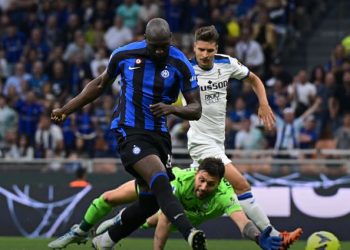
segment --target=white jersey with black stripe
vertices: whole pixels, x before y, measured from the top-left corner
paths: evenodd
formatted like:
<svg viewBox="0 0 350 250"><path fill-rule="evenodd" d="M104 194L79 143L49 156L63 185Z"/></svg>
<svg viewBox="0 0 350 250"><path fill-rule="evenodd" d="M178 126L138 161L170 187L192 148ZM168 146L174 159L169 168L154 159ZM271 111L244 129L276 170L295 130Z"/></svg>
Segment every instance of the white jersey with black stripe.
<svg viewBox="0 0 350 250"><path fill-rule="evenodd" d="M206 144L206 141L213 140L220 144L224 144L225 134L225 124L227 95L227 87L230 78L241 80L248 76L249 70L246 66L242 65L238 60L227 55L216 54L214 60L214 64L211 70L204 70L200 68L195 59L191 60L192 66L194 67L200 89L200 93L202 106L202 117L197 121L190 121L190 128L188 132L188 142L189 150L192 146Z"/></svg>

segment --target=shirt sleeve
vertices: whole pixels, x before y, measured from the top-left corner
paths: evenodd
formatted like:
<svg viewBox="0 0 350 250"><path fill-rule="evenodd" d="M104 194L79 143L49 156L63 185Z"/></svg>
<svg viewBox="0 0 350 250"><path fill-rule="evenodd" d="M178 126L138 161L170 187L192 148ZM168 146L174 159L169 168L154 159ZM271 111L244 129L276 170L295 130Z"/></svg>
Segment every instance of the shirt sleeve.
<svg viewBox="0 0 350 250"><path fill-rule="evenodd" d="M219 196L217 201L222 207L223 208L223 212L227 214L228 216L237 211L241 211L242 209L239 202L237 197L233 190L233 189L231 185L227 180L223 179L219 186L220 192L223 194Z"/></svg>
<svg viewBox="0 0 350 250"><path fill-rule="evenodd" d="M117 48L111 55L107 66L107 73L111 78L115 78L122 72L120 72L121 70L120 63L122 59L121 54Z"/></svg>
<svg viewBox="0 0 350 250"><path fill-rule="evenodd" d="M232 72L230 76L230 78L233 78L238 80L242 80L248 76L249 74L249 69L245 66L242 64L235 58L230 57L230 67L232 68Z"/></svg>
<svg viewBox="0 0 350 250"><path fill-rule="evenodd" d="M226 199L226 201L224 205L225 212L228 216L232 214L232 213L237 211L241 211L242 209L239 203L237 196L233 193L232 192L232 196L228 199Z"/></svg>
<svg viewBox="0 0 350 250"><path fill-rule="evenodd" d="M198 88L198 84L194 69L189 60L183 55L177 61L177 66L178 70L180 73L179 80L180 78L180 86L181 92L184 92L192 90Z"/></svg>

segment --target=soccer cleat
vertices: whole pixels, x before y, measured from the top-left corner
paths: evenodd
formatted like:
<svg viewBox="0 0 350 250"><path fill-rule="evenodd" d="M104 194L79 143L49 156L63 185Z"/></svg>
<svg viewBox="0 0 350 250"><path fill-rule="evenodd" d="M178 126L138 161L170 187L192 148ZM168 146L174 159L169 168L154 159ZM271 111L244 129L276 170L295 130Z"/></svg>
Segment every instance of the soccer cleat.
<svg viewBox="0 0 350 250"><path fill-rule="evenodd" d="M103 242L103 235L101 235L94 237L92 240L92 247L96 250L114 250L114 247L112 246L106 246L106 242Z"/></svg>
<svg viewBox="0 0 350 250"><path fill-rule="evenodd" d="M88 238L88 233L83 232L79 227L78 223L72 226L72 228L67 233L53 241L48 244L48 247L55 250L62 249L69 245L70 244L76 243L79 244L84 244L87 242Z"/></svg>
<svg viewBox="0 0 350 250"><path fill-rule="evenodd" d="M187 240L189 244L192 248L194 250L207 250L206 242L206 238L204 232L200 230L194 229L192 229L189 236Z"/></svg>
<svg viewBox="0 0 350 250"><path fill-rule="evenodd" d="M299 239L303 232L304 231L300 228L297 228L297 229L291 232L284 231L280 233L280 235L282 238L283 243L282 244L282 248L281 246L280 250L285 250L289 248L293 243Z"/></svg>
<svg viewBox="0 0 350 250"><path fill-rule="evenodd" d="M95 235L99 235L104 233L105 232L111 227L113 226L121 223L121 214L124 210L125 208L119 212L115 217L105 221L100 224L96 230Z"/></svg>

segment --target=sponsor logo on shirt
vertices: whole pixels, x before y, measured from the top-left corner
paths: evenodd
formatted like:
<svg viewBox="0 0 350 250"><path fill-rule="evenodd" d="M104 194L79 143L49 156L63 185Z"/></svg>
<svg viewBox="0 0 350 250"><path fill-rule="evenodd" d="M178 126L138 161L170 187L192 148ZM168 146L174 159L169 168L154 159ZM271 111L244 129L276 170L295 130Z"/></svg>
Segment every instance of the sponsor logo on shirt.
<svg viewBox="0 0 350 250"><path fill-rule="evenodd" d="M227 86L228 81L227 80L219 82L214 82L210 80L208 81L208 85L201 86L201 91L205 91L214 90L222 88L226 88Z"/></svg>

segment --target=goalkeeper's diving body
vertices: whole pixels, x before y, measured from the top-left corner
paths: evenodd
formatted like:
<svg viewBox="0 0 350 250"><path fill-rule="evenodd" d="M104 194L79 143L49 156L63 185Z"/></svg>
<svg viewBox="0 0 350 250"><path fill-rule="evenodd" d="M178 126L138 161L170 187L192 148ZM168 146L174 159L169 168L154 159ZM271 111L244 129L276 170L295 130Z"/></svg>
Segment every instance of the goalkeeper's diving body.
<svg viewBox="0 0 350 250"><path fill-rule="evenodd" d="M198 168L190 168L184 169L174 168L173 172L176 178L171 183L175 195L180 201L184 208L186 215L194 225L198 225L208 220L227 214L239 228L244 238L254 241L264 250L279 250L282 246L282 238L279 236L269 236L273 227L268 227L261 232L245 215L231 186L224 178L225 167L221 160L217 158L206 158L201 163ZM70 232L50 243L49 248L58 249L65 247L59 244L70 238L74 238L76 243L86 241L88 233L80 228L89 228L112 210L113 207L105 201L102 196L94 200L85 214L83 222L78 226L73 226ZM156 227L153 250L163 250L171 228L171 223L164 214L160 211L149 218L143 227ZM102 223L96 231L97 236L93 240L99 241L101 246L105 242L110 240L108 230L121 223L121 215L122 211L115 217ZM127 203L137 199L138 190L133 180L126 183L112 192L119 196L117 200L123 200Z"/></svg>

